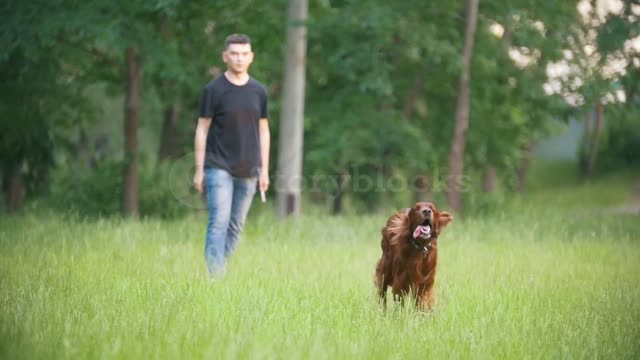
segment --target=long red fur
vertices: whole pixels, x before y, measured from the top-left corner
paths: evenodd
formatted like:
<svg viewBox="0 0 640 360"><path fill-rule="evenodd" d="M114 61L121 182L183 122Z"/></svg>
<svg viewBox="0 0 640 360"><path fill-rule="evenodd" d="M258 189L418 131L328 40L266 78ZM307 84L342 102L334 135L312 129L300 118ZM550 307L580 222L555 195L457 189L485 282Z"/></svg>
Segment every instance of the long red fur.
<svg viewBox="0 0 640 360"><path fill-rule="evenodd" d="M435 281L437 261L437 244L440 233L453 218L447 211L439 212L432 203L422 202L415 204L412 208L399 211L392 215L382 229L382 238L381 243L382 255L377 264L375 280L380 301L386 306L386 298L387 288L391 287L394 298L404 304L404 298L409 295L413 297L416 307L421 310L431 310L436 303L435 290ZM411 240L414 229L423 222L425 218L421 212L426 209L430 209L433 213L432 224L432 236L429 240L415 239L420 247L425 246L430 242L431 246L426 253L412 244Z"/></svg>

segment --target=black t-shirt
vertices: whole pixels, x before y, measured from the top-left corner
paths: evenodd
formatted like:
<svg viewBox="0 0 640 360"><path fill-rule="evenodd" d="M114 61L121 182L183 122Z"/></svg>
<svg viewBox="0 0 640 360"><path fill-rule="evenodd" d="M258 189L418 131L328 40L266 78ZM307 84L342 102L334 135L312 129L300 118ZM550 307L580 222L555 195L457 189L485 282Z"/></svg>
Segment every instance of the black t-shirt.
<svg viewBox="0 0 640 360"><path fill-rule="evenodd" d="M218 168L226 170L235 177L253 177L259 175L261 165L259 127L259 119L268 117L267 101L266 92L262 84L252 78L245 84L241 86L231 83L226 76L222 75L205 86L200 100L200 117L213 118L207 137L204 168Z"/></svg>

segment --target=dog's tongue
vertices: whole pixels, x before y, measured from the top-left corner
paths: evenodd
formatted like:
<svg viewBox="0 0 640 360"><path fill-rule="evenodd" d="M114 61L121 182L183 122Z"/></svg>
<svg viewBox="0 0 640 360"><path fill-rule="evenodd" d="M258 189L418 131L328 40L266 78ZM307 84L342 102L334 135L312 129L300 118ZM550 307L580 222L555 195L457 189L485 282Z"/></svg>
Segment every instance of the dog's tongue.
<svg viewBox="0 0 640 360"><path fill-rule="evenodd" d="M413 239L421 237L428 238L430 237L431 229L432 228L428 225L419 225L414 231L413 235Z"/></svg>

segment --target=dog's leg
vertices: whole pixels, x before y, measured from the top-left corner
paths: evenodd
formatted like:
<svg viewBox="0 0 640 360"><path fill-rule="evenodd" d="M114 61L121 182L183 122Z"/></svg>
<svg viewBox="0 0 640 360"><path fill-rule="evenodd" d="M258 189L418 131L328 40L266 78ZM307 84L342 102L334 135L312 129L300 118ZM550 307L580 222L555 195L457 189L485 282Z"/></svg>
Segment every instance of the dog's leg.
<svg viewBox="0 0 640 360"><path fill-rule="evenodd" d="M424 289L418 300L418 309L422 311L431 311L436 304L435 287L436 286L432 286L427 289Z"/></svg>
<svg viewBox="0 0 640 360"><path fill-rule="evenodd" d="M382 273L377 273L376 276L376 283L378 290L378 302L382 304L384 309L386 310L386 305L387 303L386 298L388 285L385 280L384 274Z"/></svg>
<svg viewBox="0 0 640 360"><path fill-rule="evenodd" d="M379 290L379 302L381 302L383 306L383 310L386 311L387 305L387 284L383 284L381 288Z"/></svg>
<svg viewBox="0 0 640 360"><path fill-rule="evenodd" d="M383 254L376 267L376 284L378 291L378 302L381 302L385 311L386 311L387 301L387 291L390 284L390 280L391 278L389 269L388 260Z"/></svg>
<svg viewBox="0 0 640 360"><path fill-rule="evenodd" d="M405 298L408 294L408 290L400 286L401 283L397 282L392 285L392 292L394 296L394 300L395 302L399 302L401 307L404 307Z"/></svg>

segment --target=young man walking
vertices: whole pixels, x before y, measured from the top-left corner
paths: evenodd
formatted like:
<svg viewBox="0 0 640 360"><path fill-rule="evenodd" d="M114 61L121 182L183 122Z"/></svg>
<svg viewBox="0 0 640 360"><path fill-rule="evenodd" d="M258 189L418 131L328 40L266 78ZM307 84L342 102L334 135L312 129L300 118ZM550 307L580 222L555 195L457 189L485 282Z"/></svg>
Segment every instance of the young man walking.
<svg viewBox="0 0 640 360"><path fill-rule="evenodd" d="M269 188L269 177L268 173L270 138L266 92L262 84L247 74L254 57L249 37L242 34L234 34L227 37L222 57L227 66L225 73L205 86L202 93L200 104L200 113L195 135L195 173L193 181L195 188L200 192L205 192L209 211L205 245L205 259L208 271L212 280L220 279L225 270L226 261L234 252L255 192L257 185L262 192Z"/></svg>

